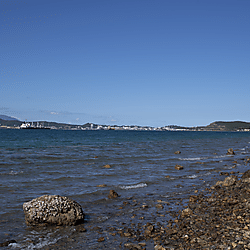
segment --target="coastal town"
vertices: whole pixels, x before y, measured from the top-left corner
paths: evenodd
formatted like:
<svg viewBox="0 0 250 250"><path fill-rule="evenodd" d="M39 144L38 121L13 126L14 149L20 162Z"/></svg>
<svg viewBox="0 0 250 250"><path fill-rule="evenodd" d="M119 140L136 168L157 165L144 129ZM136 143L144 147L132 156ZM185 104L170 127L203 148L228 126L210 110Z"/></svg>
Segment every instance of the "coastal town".
<svg viewBox="0 0 250 250"><path fill-rule="evenodd" d="M36 129L59 130L94 130L98 131L103 130L112 130L135 131L223 131L246 132L250 132L250 123L241 121L224 122L220 121L211 123L209 125L205 126L187 127L175 125L168 125L160 127L145 126L131 125L103 125L91 123L87 123L82 125L76 125L64 123L51 122L45 121L35 121L31 122L25 121L21 121L5 116L0 117L0 129Z"/></svg>

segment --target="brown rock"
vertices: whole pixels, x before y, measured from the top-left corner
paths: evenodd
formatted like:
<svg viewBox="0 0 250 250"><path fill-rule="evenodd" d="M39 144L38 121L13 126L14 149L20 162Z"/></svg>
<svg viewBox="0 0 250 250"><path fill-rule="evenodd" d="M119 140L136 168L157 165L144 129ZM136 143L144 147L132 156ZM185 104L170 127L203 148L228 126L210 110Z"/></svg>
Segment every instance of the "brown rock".
<svg viewBox="0 0 250 250"><path fill-rule="evenodd" d="M189 208L187 208L182 211L182 216L188 216L193 214L192 210Z"/></svg>
<svg viewBox="0 0 250 250"><path fill-rule="evenodd" d="M243 179L250 178L250 170L248 170L242 175L241 179Z"/></svg>
<svg viewBox="0 0 250 250"><path fill-rule="evenodd" d="M154 248L154 250L166 250L166 248L165 248L160 245L156 245Z"/></svg>
<svg viewBox="0 0 250 250"><path fill-rule="evenodd" d="M102 166L105 168L111 168L111 165L107 165L109 164Z"/></svg>
<svg viewBox="0 0 250 250"><path fill-rule="evenodd" d="M174 155L175 154L181 154L181 151L175 151Z"/></svg>
<svg viewBox="0 0 250 250"><path fill-rule="evenodd" d="M226 177L222 184L222 186L228 187L234 185L237 179L235 176L228 176L230 177Z"/></svg>
<svg viewBox="0 0 250 250"><path fill-rule="evenodd" d="M96 241L101 242L105 241L105 238L103 237L101 237Z"/></svg>
<svg viewBox="0 0 250 250"><path fill-rule="evenodd" d="M101 185L97 185L97 187L106 187L108 185L104 184L99 184Z"/></svg>
<svg viewBox="0 0 250 250"><path fill-rule="evenodd" d="M176 170L182 170L183 168L183 166L176 164L175 167Z"/></svg>
<svg viewBox="0 0 250 250"><path fill-rule="evenodd" d="M119 197L119 195L117 194L118 193L113 190L110 190L108 197L110 199Z"/></svg>
<svg viewBox="0 0 250 250"><path fill-rule="evenodd" d="M127 248L134 250L141 250L142 248L139 244L131 243L126 243L125 242L124 247Z"/></svg>
<svg viewBox="0 0 250 250"><path fill-rule="evenodd" d="M84 232L88 231L85 229L87 228L82 227L84 226L80 226L76 228L77 231L81 233Z"/></svg>
<svg viewBox="0 0 250 250"><path fill-rule="evenodd" d="M157 203L156 208L161 209L163 209L164 208L162 204L158 204Z"/></svg>
<svg viewBox="0 0 250 250"><path fill-rule="evenodd" d="M231 148L229 148L227 152L227 155L235 155L234 150Z"/></svg>

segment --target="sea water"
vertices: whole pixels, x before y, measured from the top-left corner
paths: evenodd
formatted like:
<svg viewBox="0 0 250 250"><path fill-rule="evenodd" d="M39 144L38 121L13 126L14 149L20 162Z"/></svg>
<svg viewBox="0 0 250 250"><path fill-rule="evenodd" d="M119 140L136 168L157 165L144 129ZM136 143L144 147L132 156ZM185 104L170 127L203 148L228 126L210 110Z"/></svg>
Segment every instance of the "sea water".
<svg viewBox="0 0 250 250"><path fill-rule="evenodd" d="M1 129L0 137L0 243L13 239L17 242L9 245L6 249L117 249L120 243L126 241L118 236L112 238L105 229L111 227L120 227L130 221L137 223L144 217L144 222L156 222L167 223L169 217L167 212L163 210L161 217L155 217L153 213L158 213L153 205L158 199L164 203L180 198L184 199L195 190L202 190L212 185L221 177L218 173L235 171L240 173L245 171L250 167L244 161L245 157L250 157L250 132L195 132L145 131L72 131L50 130L5 130ZM76 201L81 205L86 216L85 225L87 233L78 233L74 227L53 227L35 228L26 226L22 207L23 203L46 194L66 196ZM91 230L96 226L102 227L102 234L105 238L105 242L99 243L97 240L101 233ZM108 199L109 190L114 190L121 196L115 200ZM124 208L124 201L135 202L134 207ZM149 210L139 211L140 204L149 204ZM227 155L227 148L233 148L235 152L234 156ZM183 170L175 170L175 164L183 165ZM102 167L106 164L110 164L110 168ZM171 209L178 209L171 205ZM180 154L174 153L181 150Z"/></svg>

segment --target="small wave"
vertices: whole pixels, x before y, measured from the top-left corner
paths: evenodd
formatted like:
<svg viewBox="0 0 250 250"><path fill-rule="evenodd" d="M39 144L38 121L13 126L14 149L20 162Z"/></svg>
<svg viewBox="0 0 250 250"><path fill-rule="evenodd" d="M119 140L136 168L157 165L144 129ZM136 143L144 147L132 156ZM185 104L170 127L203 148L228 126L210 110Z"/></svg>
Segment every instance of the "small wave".
<svg viewBox="0 0 250 250"><path fill-rule="evenodd" d="M45 238L41 240L36 244L30 243L27 245L24 243L25 244L15 243L10 243L8 246L15 249L15 248L20 249L39 249L49 245L54 244L60 239L63 237L60 237L53 239L49 237L47 238Z"/></svg>
<svg viewBox="0 0 250 250"><path fill-rule="evenodd" d="M201 157L187 158L179 158L179 160L186 161L196 161L210 159L215 159L224 158L228 156L229 155L221 155L219 156L205 157Z"/></svg>
<svg viewBox="0 0 250 250"><path fill-rule="evenodd" d="M219 155L221 156L216 156L212 157L213 159L224 158L228 156L229 155Z"/></svg>
<svg viewBox="0 0 250 250"><path fill-rule="evenodd" d="M124 186L120 186L121 189L126 189L124 190L131 189L140 188L147 187L147 184L145 183L139 183L141 184L132 185Z"/></svg>
<svg viewBox="0 0 250 250"><path fill-rule="evenodd" d="M11 171L7 173L1 173L0 175L16 175L21 174L24 172L22 171L12 171L14 170Z"/></svg>
<svg viewBox="0 0 250 250"><path fill-rule="evenodd" d="M195 161L204 159L208 159L204 157L197 157L195 158L179 158L179 160L188 161Z"/></svg>
<svg viewBox="0 0 250 250"><path fill-rule="evenodd" d="M198 177L197 175L190 175L192 176L187 176L187 178L194 179Z"/></svg>
<svg viewBox="0 0 250 250"><path fill-rule="evenodd" d="M207 172L209 173L205 173L204 176L211 175L211 172Z"/></svg>

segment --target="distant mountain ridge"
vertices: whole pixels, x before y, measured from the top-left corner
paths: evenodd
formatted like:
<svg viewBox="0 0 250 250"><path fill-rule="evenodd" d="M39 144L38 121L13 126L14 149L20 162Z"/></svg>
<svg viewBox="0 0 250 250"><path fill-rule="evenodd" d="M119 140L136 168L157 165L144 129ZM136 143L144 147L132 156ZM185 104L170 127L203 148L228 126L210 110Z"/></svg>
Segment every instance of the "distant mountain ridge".
<svg viewBox="0 0 250 250"><path fill-rule="evenodd" d="M4 115L0 115L0 119L10 121L18 121L18 119L8 116Z"/></svg>

